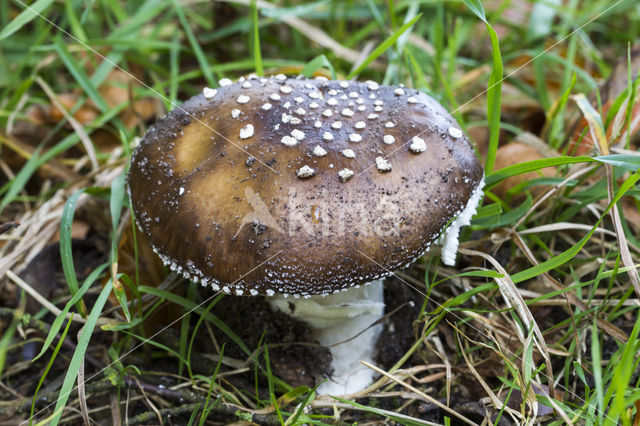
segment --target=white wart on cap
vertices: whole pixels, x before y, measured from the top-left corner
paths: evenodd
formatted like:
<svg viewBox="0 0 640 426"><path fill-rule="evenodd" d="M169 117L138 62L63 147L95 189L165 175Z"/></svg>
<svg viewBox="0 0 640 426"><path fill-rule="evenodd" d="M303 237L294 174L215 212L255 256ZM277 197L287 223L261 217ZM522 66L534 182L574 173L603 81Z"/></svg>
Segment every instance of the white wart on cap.
<svg viewBox="0 0 640 426"><path fill-rule="evenodd" d="M133 156L128 181L136 221L166 263L187 277L233 293L310 295L328 293L369 282L413 261L425 251L451 219L461 212L484 173L458 123L433 99L413 89L350 81L346 82L281 77L245 79L242 83L223 82L217 90L207 89L168 114L148 130ZM392 206L399 214L399 225L380 237L382 206Z"/></svg>

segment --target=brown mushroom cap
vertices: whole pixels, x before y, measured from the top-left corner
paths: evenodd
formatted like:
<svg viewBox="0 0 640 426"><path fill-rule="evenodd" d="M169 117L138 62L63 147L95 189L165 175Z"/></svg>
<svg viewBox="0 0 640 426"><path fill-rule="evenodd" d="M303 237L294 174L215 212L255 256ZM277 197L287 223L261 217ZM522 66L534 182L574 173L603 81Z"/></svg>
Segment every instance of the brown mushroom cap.
<svg viewBox="0 0 640 426"><path fill-rule="evenodd" d="M189 278L238 294L273 294L312 295L332 292L380 278L420 257L452 218L461 212L484 172L467 140L448 113L435 100L417 90L350 81L328 81L324 79L287 78L281 75L269 78L249 78L230 85L228 80L218 90L206 89L174 110L149 129L133 154L128 180L137 225L148 235L156 251L168 265Z"/></svg>

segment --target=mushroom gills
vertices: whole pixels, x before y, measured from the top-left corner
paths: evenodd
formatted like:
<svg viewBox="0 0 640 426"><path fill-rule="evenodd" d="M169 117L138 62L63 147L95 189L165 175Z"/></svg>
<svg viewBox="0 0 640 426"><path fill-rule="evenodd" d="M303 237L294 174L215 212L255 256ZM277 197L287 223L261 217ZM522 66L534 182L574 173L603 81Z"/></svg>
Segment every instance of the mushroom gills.
<svg viewBox="0 0 640 426"><path fill-rule="evenodd" d="M440 238L440 244L442 245L441 254L442 262L448 266L454 266L459 243L459 235L461 227L470 225L471 219L475 214L478 206L483 198L483 189L486 184L483 177L474 190L464 209L443 232Z"/></svg>
<svg viewBox="0 0 640 426"><path fill-rule="evenodd" d="M343 395L357 392L365 388L372 382L375 373L361 364L361 360L372 362L375 355L377 341L383 327L381 323L369 327L384 316L384 303L383 280L376 280L359 287L353 287L343 291L326 295L318 295L303 299L294 299L277 296L269 298L271 306L309 325L312 329L315 337L322 346L329 347L332 357L331 367L333 371L332 375L318 387L317 392L321 394Z"/></svg>

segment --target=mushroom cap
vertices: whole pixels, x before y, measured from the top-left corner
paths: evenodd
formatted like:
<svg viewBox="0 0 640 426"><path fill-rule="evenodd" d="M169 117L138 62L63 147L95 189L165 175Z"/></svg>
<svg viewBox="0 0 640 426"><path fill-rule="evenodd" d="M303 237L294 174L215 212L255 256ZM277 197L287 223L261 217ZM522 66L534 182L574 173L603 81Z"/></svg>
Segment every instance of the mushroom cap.
<svg viewBox="0 0 640 426"><path fill-rule="evenodd" d="M279 77L253 77L215 89L206 89L165 116L147 131L133 155L127 181L137 224L148 235L156 251L167 265L193 280L237 294L273 294L308 295L329 293L370 282L414 261L426 251L450 220L460 213L483 176L483 170L468 141L449 114L431 97L412 89L361 82Z"/></svg>

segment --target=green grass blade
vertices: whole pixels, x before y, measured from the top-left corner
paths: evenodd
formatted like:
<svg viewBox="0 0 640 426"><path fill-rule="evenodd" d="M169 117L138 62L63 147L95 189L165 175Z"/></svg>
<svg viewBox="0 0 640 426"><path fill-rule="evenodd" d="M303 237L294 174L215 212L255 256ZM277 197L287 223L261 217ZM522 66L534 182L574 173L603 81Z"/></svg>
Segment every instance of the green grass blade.
<svg viewBox="0 0 640 426"><path fill-rule="evenodd" d="M551 132L550 130L549 139L554 147L563 139L560 136L566 124L564 121L564 112L568 100L577 80L576 73L573 73L571 80L567 88L564 92L553 111L553 118L549 117L552 121Z"/></svg>
<svg viewBox="0 0 640 426"><path fill-rule="evenodd" d="M487 96L487 116L489 124L490 136L485 164L485 169L487 173L493 171L500 133L501 101L501 93L503 74L503 65L498 36L496 32L487 20L482 4L479 0L464 0L468 8L480 19L485 23L488 32L491 40L493 64L488 83Z"/></svg>
<svg viewBox="0 0 640 426"><path fill-rule="evenodd" d="M71 307L80 300L80 299L89 289L102 273L108 265L108 263L104 263L93 270L85 280L82 286L70 300L66 304L59 314L52 323L51 327L39 354L31 361L34 362L38 359L45 353L61 327L64 320Z"/></svg>
<svg viewBox="0 0 640 426"><path fill-rule="evenodd" d="M92 83L82 68L78 66L78 61L71 57L67 49L67 45L63 41L61 37L56 37L54 41L54 47L59 57L79 85L89 97L104 114L109 108L103 98Z"/></svg>
<svg viewBox="0 0 640 426"><path fill-rule="evenodd" d="M600 162L609 164L615 167L621 168L626 171L633 172L637 171L640 167L640 155L634 154L611 154L609 155L605 155L594 157L593 156L593 160Z"/></svg>
<svg viewBox="0 0 640 426"><path fill-rule="evenodd" d="M564 156L560 157L557 157L524 162L512 165L491 173L488 173L485 180L488 189L490 189L505 179L509 177L530 172L539 170L543 168L562 165L586 162L591 162L596 161L592 157L582 156L578 157L568 156Z"/></svg>
<svg viewBox="0 0 640 426"><path fill-rule="evenodd" d="M124 51L120 49L110 51L106 56L106 59L99 64L96 69L89 78L89 81L93 87L99 87L107 78L110 74L118 65L122 59L124 55ZM110 40L105 40L105 43L110 43Z"/></svg>
<svg viewBox="0 0 640 426"><path fill-rule="evenodd" d="M89 0L83 4L84 10L80 19L80 23L83 24L87 21L87 16L91 13L95 0Z"/></svg>
<svg viewBox="0 0 640 426"><path fill-rule="evenodd" d="M274 386L274 382L270 364L269 354L268 347L265 343L264 350L264 355L268 385L269 396L278 417L280 424L283 425L284 421L277 399L275 395Z"/></svg>
<svg viewBox="0 0 640 426"><path fill-rule="evenodd" d="M180 49L179 40L177 34L174 35L170 50L170 64L169 87L169 92L168 101L165 99L165 107L167 111L171 111L176 103L178 91L178 78L180 65L179 60Z"/></svg>
<svg viewBox="0 0 640 426"><path fill-rule="evenodd" d="M262 60L260 44L259 21L258 9L257 7L256 0L251 0L250 5L252 24L253 46L253 53L255 65L255 71L258 76L263 76L264 72Z"/></svg>
<svg viewBox="0 0 640 426"><path fill-rule="evenodd" d="M638 339L640 332L640 316L636 316L636 321L628 340L622 348L622 353L619 361L615 365L614 372L609 389L607 391L607 396L612 397L610 409L607 415L607 419L613 418L614 422L621 417L622 423L626 425L631 425L627 409L633 406L633 394L629 399L627 396L630 386L629 382L637 368L640 361L638 354L640 350L640 342Z"/></svg>
<svg viewBox="0 0 640 426"><path fill-rule="evenodd" d="M482 4L480 0L464 0L464 1L466 5L472 12L474 14L485 23L487 22L486 15Z"/></svg>
<svg viewBox="0 0 640 426"><path fill-rule="evenodd" d="M207 418L210 411L214 408L213 406L209 407L209 405L215 381L221 367L225 347L223 343L220 351L219 358L214 371L210 380L209 387L202 411L201 417L199 422L199 426L202 426Z"/></svg>
<svg viewBox="0 0 640 426"><path fill-rule="evenodd" d="M19 323L19 322L14 313L14 316L10 324L3 330L3 334L0 340L0 377L5 368L6 358L10 342L13 337Z"/></svg>
<svg viewBox="0 0 640 426"><path fill-rule="evenodd" d="M115 237L125 199L125 178L124 173L120 173L112 182L111 185L110 208L110 212L111 216L113 237ZM112 259L117 261L117 243L112 243Z"/></svg>
<svg viewBox="0 0 640 426"><path fill-rule="evenodd" d="M423 16L419 13L416 17L402 26L389 37L386 39L370 53L364 61L345 78L347 79L351 79L359 74L372 62L381 55L389 48L393 45L402 34L409 29Z"/></svg>
<svg viewBox="0 0 640 426"><path fill-rule="evenodd" d="M384 417L388 418L395 421L399 424L410 426L435 425L436 423L425 421L389 411L376 408L360 404L354 401L353 401L335 396L331 397L343 403L357 408L366 412L378 415Z"/></svg>
<svg viewBox="0 0 640 426"><path fill-rule="evenodd" d="M117 231L123 206L125 201L125 175L123 173L114 178L111 184L110 199L110 210L112 222L111 241L111 253L112 275L115 274L118 258L118 246ZM123 312L127 321L131 322L131 315L128 308L128 302L125 290L116 276L112 276L113 281L114 293Z"/></svg>
<svg viewBox="0 0 640 426"><path fill-rule="evenodd" d="M601 348L598 333L598 329L595 317L592 325L591 342L591 349L593 372L594 384L596 393L598 424L603 424L604 402L604 385L602 376L601 355Z"/></svg>
<svg viewBox="0 0 640 426"><path fill-rule="evenodd" d="M75 192L66 202L64 207L60 224L60 240L59 244L61 261L66 282L72 296L76 294L79 288L76 275L73 257L71 231L78 198L85 192L85 188ZM76 306L79 312L84 316L85 314L85 308L81 299L79 299Z"/></svg>
<svg viewBox="0 0 640 426"><path fill-rule="evenodd" d="M305 388L306 395L302 402L299 405L295 413L287 420L286 425L290 425L291 424L295 425L299 424L298 419L302 416L304 412L306 407L315 399L316 395L316 390L320 383L312 389Z"/></svg>
<svg viewBox="0 0 640 426"><path fill-rule="evenodd" d="M97 321L112 289L112 282L110 279L100 293L87 319L82 332L78 340L77 346L70 363L62 385L54 411L58 412L59 409L65 406L71 393L79 371L81 362L84 358L86 351ZM51 421L51 425L56 426L58 423L62 414L62 409Z"/></svg>
<svg viewBox="0 0 640 426"><path fill-rule="evenodd" d="M205 309L194 302L183 297L155 288L146 286L142 286L138 289L143 293L152 294L168 300L181 306L190 311L192 310L200 315L206 315L206 319L217 327L235 342L247 355L252 356L252 352L244 343L227 325L214 315L209 312L205 312Z"/></svg>
<svg viewBox="0 0 640 426"><path fill-rule="evenodd" d="M183 370L186 364L190 363L190 359L187 356L187 342L191 316L189 312L186 312L182 317L180 321L179 346L179 352L182 357L187 361L186 363L181 360L179 361L178 370L178 375L182 376ZM191 300L195 300L196 290L196 285L194 282L190 282L188 286L187 293L187 299Z"/></svg>
<svg viewBox="0 0 640 426"><path fill-rule="evenodd" d="M67 324L61 335L59 340L47 365L42 375L41 376L33 396L32 398L32 402L30 411L29 424L32 425L34 414L35 404L39 390L56 358L59 351L66 336L73 319L73 313L67 322Z"/></svg>
<svg viewBox="0 0 640 426"><path fill-rule="evenodd" d="M627 171L634 172L640 169L640 156L632 154L611 154L593 157L583 156L563 156L524 162L505 167L486 176L485 181L488 189L490 189L509 177L530 172L535 171L548 167L586 162L597 162L609 164Z"/></svg>
<svg viewBox="0 0 640 426"><path fill-rule="evenodd" d="M211 68L205 54L204 53L190 26L182 9L183 6L176 0L172 0L172 3L177 14L183 29L188 39L208 85L212 87L217 87L217 83L211 71Z"/></svg>
<svg viewBox="0 0 640 426"><path fill-rule="evenodd" d="M24 187L36 170L48 161L58 155L76 145L79 141L78 133L72 133L41 155L41 147L37 148L26 163L11 182L0 204L0 211L4 209L9 203L13 201L18 194ZM127 105L123 103L117 107L111 109L96 120L97 121L91 125L97 128L101 127L113 118Z"/></svg>
<svg viewBox="0 0 640 426"><path fill-rule="evenodd" d="M142 343L137 346L140 346L144 344L148 344L168 353L172 356L176 357L180 362L185 363L187 361L179 352L168 346L164 344L155 341L150 338L145 337L132 332L127 330L122 330L122 332L137 339Z"/></svg>
<svg viewBox="0 0 640 426"><path fill-rule="evenodd" d="M309 78L313 75L314 72L323 67L328 68L331 74L331 78L335 80L336 76L335 70L332 64L327 57L323 54L322 54L309 61L303 69L301 73L302 74Z"/></svg>
<svg viewBox="0 0 640 426"><path fill-rule="evenodd" d="M73 36L77 38L80 42L85 43L87 42L87 37L80 23L73 7L75 5L70 1L65 2L65 15L69 22Z"/></svg>
<svg viewBox="0 0 640 426"><path fill-rule="evenodd" d="M122 37L134 34L142 28L142 27L159 18L164 9L168 8L170 6L169 2L162 0L148 0L136 9L133 15L128 21L124 22L121 26L114 29L111 33L111 37Z"/></svg>
<svg viewBox="0 0 640 426"><path fill-rule="evenodd" d="M41 15L50 7L54 0L38 0L27 7L0 32L0 40L5 39L19 30L25 25Z"/></svg>
<svg viewBox="0 0 640 426"><path fill-rule="evenodd" d="M512 275L512 281L516 284L527 280L542 274L550 270L558 267L572 259L582 248L595 232L600 223L615 203L617 203L624 194L633 187L640 178L640 173L636 172L627 179L620 187L618 191L601 216L588 233L580 241L564 252L546 261L528 269Z"/></svg>
<svg viewBox="0 0 640 426"><path fill-rule="evenodd" d="M508 212L502 212L494 216L490 216L476 219L473 222L474 226L480 228L492 228L510 225L514 223L528 212L533 203L531 196L528 192L527 197L521 205Z"/></svg>
<svg viewBox="0 0 640 426"><path fill-rule="evenodd" d="M188 369L189 375L192 381L194 376L191 367L191 356L194 343L197 336L197 333L202 323L207 317L207 315L214 306L224 297L224 293L220 293L212 300L204 310L204 314L200 314L198 320L193 328L190 341L187 350L186 357L187 361L186 365Z"/></svg>

